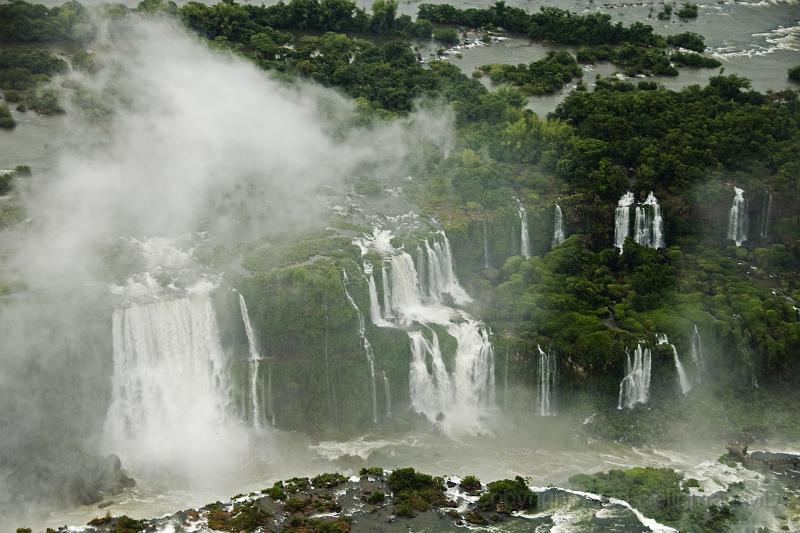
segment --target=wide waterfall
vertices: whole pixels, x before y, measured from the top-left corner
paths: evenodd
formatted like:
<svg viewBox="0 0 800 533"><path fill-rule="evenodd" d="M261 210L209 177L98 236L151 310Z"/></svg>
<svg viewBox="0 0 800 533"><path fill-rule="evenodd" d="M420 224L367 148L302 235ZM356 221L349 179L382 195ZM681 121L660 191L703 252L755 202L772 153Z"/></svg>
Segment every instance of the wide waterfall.
<svg viewBox="0 0 800 533"><path fill-rule="evenodd" d="M734 200L729 212L728 228L727 235L728 239L733 240L738 248L747 240L747 228L748 224L745 199L743 195L744 191L738 187L734 187Z"/></svg>
<svg viewBox="0 0 800 533"><path fill-rule="evenodd" d="M563 222L563 214L561 209L559 205L555 203L554 214L554 228L553 233L552 246L554 247L564 242L565 238L565 234Z"/></svg>
<svg viewBox="0 0 800 533"><path fill-rule="evenodd" d="M538 394L539 414L542 416L555 416L556 412L555 405L555 400L557 381L557 362L555 354L544 351L541 347L537 345L539 353L538 373L539 377L538 382Z"/></svg>
<svg viewBox="0 0 800 533"><path fill-rule="evenodd" d="M389 280L387 308L391 310L391 315L384 313L381 319L384 325L404 329L409 328L408 334L412 360L409 372L409 384L412 409L433 421L442 421L446 428L455 430L476 429L477 420L476 411L495 405L494 355L488 331L484 325L453 305L462 305L472 301L455 276L452 252L446 234L441 231L431 238L422 241L416 252L418 265L404 249L392 247L390 243L391 234L387 231L375 230L374 234L358 241L365 254L369 247L382 253L389 268L385 279ZM457 346L453 368L448 369L441 351L438 335L431 325L440 325L456 340ZM379 311L373 308L371 316Z"/></svg>
<svg viewBox="0 0 800 533"><path fill-rule="evenodd" d="M691 339L691 343L690 356L696 369L696 380L699 384L702 380L702 375L705 371L705 364L702 347L701 337L697 325L693 325L693 333Z"/></svg>
<svg viewBox="0 0 800 533"><path fill-rule="evenodd" d="M630 227L630 209L634 202L634 196L632 192L628 191L622 196L618 202L618 206L615 211L615 225L614 246L622 252L625 241L629 235Z"/></svg>
<svg viewBox="0 0 800 533"><path fill-rule="evenodd" d="M663 248L665 243L662 213L658 202L652 190L641 205L635 205L634 195L630 192L625 193L618 202L618 206L615 211L615 227L614 246L622 251L624 243L630 232L630 211L634 209L633 240L640 245L655 248Z"/></svg>
<svg viewBox="0 0 800 533"><path fill-rule="evenodd" d="M679 384L681 390L681 394L684 395L688 394L692 388L690 381L680 360L676 347L670 342L666 334L657 336L657 342L661 345L667 345L671 348Z"/></svg>
<svg viewBox="0 0 800 533"><path fill-rule="evenodd" d="M649 391L651 376L651 352L649 348L643 348L638 343L634 353L634 358L631 362L630 352L626 353L626 374L621 383L620 388L618 404L618 409L630 409L639 404L646 404L649 400Z"/></svg>
<svg viewBox="0 0 800 533"><path fill-rule="evenodd" d="M524 206L520 204L518 208L518 212L521 226L520 233L520 255L526 258L530 258L531 254L530 247L528 221L527 212Z"/></svg>
<svg viewBox="0 0 800 533"><path fill-rule="evenodd" d="M245 299L241 293L239 297L240 310L248 342L250 370L249 382L250 412L251 422L256 429L261 429L263 420L263 411L261 407L260 395L258 386L259 380L259 371L261 359L249 315Z"/></svg>
<svg viewBox="0 0 800 533"><path fill-rule="evenodd" d="M761 240L767 240L769 233L769 225L771 214L772 195L770 191L766 190L763 199L762 214L760 236Z"/></svg>
<svg viewBox="0 0 800 533"><path fill-rule="evenodd" d="M364 317L349 291L349 280L346 270L342 270L343 284L346 298L356 313L357 317L357 333L365 353L369 375L369 388L372 405L372 415L373 423L377 424L378 420L377 407L377 398L375 376L375 359L373 349L366 335L366 329Z"/></svg>
<svg viewBox="0 0 800 533"><path fill-rule="evenodd" d="M231 452L234 446L230 443L239 439L230 410L231 392L227 368L228 362L221 345L216 315L209 294L201 293L175 299L115 309L112 316L113 356L112 398L104 430L104 447L120 455L125 463L136 465L157 465L173 467L195 461L190 467L201 467L204 460Z"/></svg>

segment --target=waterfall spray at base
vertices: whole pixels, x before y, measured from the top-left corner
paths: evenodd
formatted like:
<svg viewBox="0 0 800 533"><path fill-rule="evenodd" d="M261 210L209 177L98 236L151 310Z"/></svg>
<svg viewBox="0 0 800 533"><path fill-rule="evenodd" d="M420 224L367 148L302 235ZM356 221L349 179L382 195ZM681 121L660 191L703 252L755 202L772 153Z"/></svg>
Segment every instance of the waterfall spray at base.
<svg viewBox="0 0 800 533"><path fill-rule="evenodd" d="M619 249L621 254L625 241L629 235L630 227L630 209L634 202L634 197L633 193L629 191L622 196L618 202L618 206L615 211L615 223L614 246Z"/></svg>
<svg viewBox="0 0 800 533"><path fill-rule="evenodd" d="M258 386L259 380L259 371L261 359L249 315L246 303L243 295L239 294L239 298L240 310L248 342L249 356L248 360L250 364L249 377L250 416L252 424L257 430L262 428L263 420L263 411L261 407L260 395Z"/></svg>
<svg viewBox="0 0 800 533"><path fill-rule="evenodd" d="M563 221L563 214L561 209L559 205L555 203L554 216L554 229L553 233L552 246L554 247L564 242L565 236Z"/></svg>
<svg viewBox="0 0 800 533"><path fill-rule="evenodd" d="M670 347L672 351L677 376L682 395L686 395L691 391L692 387L684 368L681 362L676 347L670 342L666 334L657 336L657 341L659 345L666 345Z"/></svg>
<svg viewBox="0 0 800 533"><path fill-rule="evenodd" d="M748 222L746 208L746 203L743 195L744 191L738 187L734 187L734 196L733 203L730 209L729 214L727 237L735 242L736 246L739 247L747 240L747 228Z"/></svg>
<svg viewBox="0 0 800 533"><path fill-rule="evenodd" d="M346 271L342 269L343 283L346 298L356 313L358 324L357 334L365 352L366 360L369 373L369 389L372 402L372 415L373 423L377 424L378 420L377 407L377 398L375 376L375 359L372 347L367 338L364 317L351 295L349 291L349 280Z"/></svg>
<svg viewBox="0 0 800 533"><path fill-rule="evenodd" d="M416 252L418 266L405 250L391 246L391 232L376 229L372 235L356 241L365 255L370 248L380 252L389 266L384 297L385 304L379 324L407 330L412 360L409 371L409 383L411 407L416 412L441 425L448 431L471 432L479 431L481 414L495 405L494 355L487 328L480 322L461 310L444 303L451 301L458 306L472 301L455 276L450 244L444 232L440 231L434 236L421 242ZM456 341L457 345L453 368L447 366L434 325L442 326ZM377 315L378 309L372 309L369 316Z"/></svg>
<svg viewBox="0 0 800 533"><path fill-rule="evenodd" d="M520 203L518 207L518 212L521 226L520 233L520 255L526 258L530 258L531 254L530 248L529 233L527 212L524 206Z"/></svg>
<svg viewBox="0 0 800 533"><path fill-rule="evenodd" d="M210 298L206 292L171 300L131 306L113 311L113 357L112 398L104 430L104 448L118 454L126 464L142 467L177 469L194 475L194 469L204 469L209 459L218 465L218 455L232 456L243 436L231 414L231 390L227 369L228 362L221 347L216 315Z"/></svg>
<svg viewBox="0 0 800 533"><path fill-rule="evenodd" d="M634 353L634 358L631 362L630 352L626 353L626 374L621 383L620 388L618 404L618 409L630 409L639 404L646 404L649 400L649 391L651 375L651 352L649 348L643 348L638 343Z"/></svg>
<svg viewBox="0 0 800 533"><path fill-rule="evenodd" d="M537 345L539 353L538 374L539 372L538 389L538 394L539 412L540 416L555 416L556 412L555 401L557 381L557 362L555 353L545 352L541 347Z"/></svg>

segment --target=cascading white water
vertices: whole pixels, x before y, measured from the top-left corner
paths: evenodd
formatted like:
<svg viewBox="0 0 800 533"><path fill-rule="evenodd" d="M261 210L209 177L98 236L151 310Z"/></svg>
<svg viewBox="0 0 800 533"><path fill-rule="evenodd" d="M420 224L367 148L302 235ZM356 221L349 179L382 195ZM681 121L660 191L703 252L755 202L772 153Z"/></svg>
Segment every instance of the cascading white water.
<svg viewBox="0 0 800 533"><path fill-rule="evenodd" d="M520 204L518 208L518 212L521 226L520 233L520 255L526 258L530 258L531 254L530 250L529 233L527 212L524 206Z"/></svg>
<svg viewBox="0 0 800 533"><path fill-rule="evenodd" d="M539 412L540 416L555 416L556 412L555 407L555 398L557 382L557 362L555 354L544 351L538 344L539 358L538 371L539 375L538 386L538 394Z"/></svg>
<svg viewBox="0 0 800 533"><path fill-rule="evenodd" d="M404 250L391 247L389 232L376 230L373 236L358 241L364 254L371 247L382 253L389 266L387 277L390 281L390 306L393 312L392 320L385 323L392 327L412 328L408 333L412 359L409 375L411 407L431 420L444 425L446 429L459 431L475 429L481 410L493 406L495 402L494 356L489 333L482 323L474 319L462 310L449 306L446 301L461 305L471 301L470 297L459 283L454 270L452 252L446 234L440 231L433 237L422 242L416 256L420 266L419 272L410 255ZM437 333L432 328L425 334L417 328L421 325L442 325L456 341L457 345L453 368L449 371L445 364ZM420 281L420 271L425 273L425 284Z"/></svg>
<svg viewBox="0 0 800 533"><path fill-rule="evenodd" d="M656 248L664 248L663 221L660 207L654 193L651 191L643 204L635 207L634 237L634 241L641 245Z"/></svg>
<svg viewBox="0 0 800 533"><path fill-rule="evenodd" d="M390 383L387 375L385 371L382 371L383 383L384 384L385 402L386 417L391 418L393 413L392 412L392 407L391 394Z"/></svg>
<svg viewBox="0 0 800 533"><path fill-rule="evenodd" d="M472 300L460 285L454 271L451 246L444 232L440 232L437 239L433 239L433 244L429 244L429 239L424 240L427 257L427 262L420 260L424 266L423 269L428 271L428 281L427 294L432 303L441 303L443 294L449 294L457 304L467 303Z"/></svg>
<svg viewBox="0 0 800 533"><path fill-rule="evenodd" d="M365 273L368 277L368 288L370 303L370 321L377 326L381 327L387 325L382 316L381 306L380 306L376 284L373 273L373 268L371 264L365 262L364 269Z"/></svg>
<svg viewBox="0 0 800 533"><path fill-rule="evenodd" d="M665 243L663 225L663 219L660 206L653 192L651 191L644 203L645 206L649 206L652 211L652 226L650 232L650 237L651 235L649 246L656 248L665 248Z"/></svg>
<svg viewBox="0 0 800 533"><path fill-rule="evenodd" d="M358 328L357 332L365 353L369 372L369 387L372 404L372 413L373 423L377 424L378 420L377 409L377 396L376 392L374 351L366 335L366 330L364 317L349 291L349 281L346 270L342 270L343 284L346 298L356 313L358 322Z"/></svg>
<svg viewBox="0 0 800 533"><path fill-rule="evenodd" d="M734 200L729 212L729 216L727 238L734 241L737 247L741 246L747 239L747 222L746 202L743 195L744 191L738 187L734 187Z"/></svg>
<svg viewBox="0 0 800 533"><path fill-rule="evenodd" d="M688 394L692 388L691 383L680 360L676 347L670 342L666 334L656 336L658 344L668 345L671 349L673 353L674 363L682 396Z"/></svg>
<svg viewBox="0 0 800 533"><path fill-rule="evenodd" d="M490 268L489 255L488 233L486 221L484 218L482 225L483 225L483 242L484 264L484 268L486 269Z"/></svg>
<svg viewBox="0 0 800 533"><path fill-rule="evenodd" d="M770 191L765 191L763 203L762 214L761 227L760 236L762 240L767 240L769 232L769 225L771 214L772 195Z"/></svg>
<svg viewBox="0 0 800 533"><path fill-rule="evenodd" d="M391 295L389 279L388 279L385 260L381 265L383 297L383 317L384 321L391 321L394 316L391 305Z"/></svg>
<svg viewBox="0 0 800 533"><path fill-rule="evenodd" d="M429 420L435 420L453 400L453 383L444 363L437 334L431 331L431 340L426 339L421 331L409 331L409 335L412 358L409 376L411 407L415 412L424 414Z"/></svg>
<svg viewBox="0 0 800 533"><path fill-rule="evenodd" d="M554 247L564 242L565 238L565 235L563 223L563 214L561 209L559 205L555 203L554 216L554 229L552 242L552 246Z"/></svg>
<svg viewBox="0 0 800 533"><path fill-rule="evenodd" d="M651 376L651 352L649 348L643 348L638 343L634 353L634 359L631 361L630 353L626 351L626 374L621 383L618 404L618 409L630 409L639 404L646 404L649 400L649 391Z"/></svg>
<svg viewBox="0 0 800 533"><path fill-rule="evenodd" d="M697 325L693 325L693 333L691 339L691 344L690 355L693 363L696 369L696 382L701 383L702 379L702 375L705 371L705 364L703 354L701 338Z"/></svg>
<svg viewBox="0 0 800 533"><path fill-rule="evenodd" d="M626 238L629 236L630 226L630 209L634 202L634 196L632 192L628 191L622 196L618 202L618 206L615 211L615 225L614 246L622 252Z"/></svg>
<svg viewBox="0 0 800 533"><path fill-rule="evenodd" d="M509 404L508 383L509 357L509 353L507 348L505 355L504 376L503 402L503 407L508 408Z"/></svg>
<svg viewBox="0 0 800 533"><path fill-rule="evenodd" d="M263 420L258 383L259 379L259 370L261 359L249 315L245 299L241 293L239 297L240 310L248 342L250 370L249 384L250 408L251 422L256 429L261 429Z"/></svg>
<svg viewBox="0 0 800 533"><path fill-rule="evenodd" d="M272 428L276 427L276 419L274 407L273 393L272 382L272 367L268 363L267 368L267 409L270 415Z"/></svg>
<svg viewBox="0 0 800 533"><path fill-rule="evenodd" d="M635 242L644 246L650 246L650 242L651 238L650 231L651 222L648 210L643 206L636 206L635 209L634 235L633 236Z"/></svg>
<svg viewBox="0 0 800 533"><path fill-rule="evenodd" d="M228 362L221 345L216 316L211 300L206 292L181 298L132 306L114 310L112 319L113 335L113 369L111 402L104 430L104 447L120 455L125 463L141 466L166 466L189 465L199 467L206 460L232 451L229 440L239 439L230 411L231 391L227 369Z"/></svg>

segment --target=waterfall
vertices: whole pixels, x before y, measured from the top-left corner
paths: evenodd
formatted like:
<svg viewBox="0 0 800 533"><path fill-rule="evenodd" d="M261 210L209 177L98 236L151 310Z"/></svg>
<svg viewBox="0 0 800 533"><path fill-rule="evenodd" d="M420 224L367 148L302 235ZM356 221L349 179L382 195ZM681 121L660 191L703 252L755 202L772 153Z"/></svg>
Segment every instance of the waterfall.
<svg viewBox="0 0 800 533"><path fill-rule="evenodd" d="M242 294L239 294L239 298L240 310L244 326L249 348L250 375L249 379L250 383L249 391L250 395L250 410L253 426L257 429L262 428L263 414L260 403L260 397L258 387L259 370L261 358L253 331L246 303Z"/></svg>
<svg viewBox="0 0 800 533"><path fill-rule="evenodd" d="M770 191L766 190L763 201L762 214L761 227L760 236L762 240L767 240L768 236L769 224L771 213L772 195Z"/></svg>
<svg viewBox="0 0 800 533"><path fill-rule="evenodd" d="M472 301L456 277L450 243L442 230L421 242L416 252L417 264L403 248L393 248L388 230L375 230L372 237L368 236L361 240L363 254L371 247L383 255L390 287L386 291L390 296L388 304L393 313L392 319L386 321L386 326L401 328L407 331L412 358L409 374L411 408L434 422L444 424L446 429L465 430L477 424L482 410L495 404L494 356L488 329L481 322L454 306ZM441 351L438 335L431 325L442 326L456 341L456 351L453 367L448 370Z"/></svg>
<svg viewBox="0 0 800 533"><path fill-rule="evenodd" d="M539 412L540 416L555 416L555 399L557 380L557 363L555 354L546 352L541 347L537 345L539 353L539 360L538 369L539 377L538 390Z"/></svg>
<svg viewBox="0 0 800 533"><path fill-rule="evenodd" d="M630 226L630 209L634 202L634 196L632 192L628 191L622 196L618 202L618 206L615 211L615 225L614 246L622 252L626 238L629 236Z"/></svg>
<svg viewBox="0 0 800 533"><path fill-rule="evenodd" d="M529 233L527 212L525 207L520 204L518 208L518 212L521 226L520 235L520 254L526 258L530 258L531 255L530 250Z"/></svg>
<svg viewBox="0 0 800 533"><path fill-rule="evenodd" d="M634 358L632 363L629 351L626 354L626 374L621 383L620 388L618 404L618 409L630 409L639 404L646 404L649 400L649 391L651 375L651 352L649 348L643 348L638 343L634 353Z"/></svg>
<svg viewBox="0 0 800 533"><path fill-rule="evenodd" d="M452 401L453 393L453 383L444 363L437 334L433 330L431 340L426 339L421 331L409 331L409 335L412 358L409 376L411 406L413 410L424 415L431 420L436 420Z"/></svg>
<svg viewBox="0 0 800 533"><path fill-rule="evenodd" d="M484 268L486 269L490 268L489 257L488 233L487 226L485 218L482 223L483 227L483 242L484 264Z"/></svg>
<svg viewBox="0 0 800 533"><path fill-rule="evenodd" d="M370 319L373 324L380 327L387 325L382 316L381 306L379 302L376 284L373 273L373 268L371 264L365 262L364 267L365 275L368 275L368 288L370 303Z"/></svg>
<svg viewBox="0 0 800 533"><path fill-rule="evenodd" d="M668 345L671 349L673 353L674 362L679 383L682 395L686 395L691 391L692 387L687 375L681 362L675 346L670 342L666 334L657 336L657 341L659 345Z"/></svg>
<svg viewBox="0 0 800 533"><path fill-rule="evenodd" d="M643 246L650 246L651 242L651 237L650 230L651 222L648 210L643 206L636 206L635 209L634 236L634 241Z"/></svg>
<svg viewBox="0 0 800 533"><path fill-rule="evenodd" d="M655 248L664 248L663 224L663 220L660 207L654 193L651 191L643 204L635 207L634 237L634 241L643 246Z"/></svg>
<svg viewBox="0 0 800 533"><path fill-rule="evenodd" d="M734 241L737 247L741 246L747 239L747 220L746 203L743 195L744 191L738 187L734 187L734 200L729 212L729 216L727 238Z"/></svg>
<svg viewBox="0 0 800 533"><path fill-rule="evenodd" d="M375 370L374 351L366 336L366 330L364 317L356 303L349 292L349 281L346 270L342 269L342 273L344 290L346 298L356 313L358 324L358 328L357 332L365 353L370 378L369 385L370 394L372 402L372 413L373 423L377 424L378 420L377 411L377 399L375 377Z"/></svg>
<svg viewBox="0 0 800 533"><path fill-rule="evenodd" d="M663 218L661 212L660 206L652 190L645 201L645 206L649 206L652 211L652 222L650 246L654 248L665 248L665 243L663 225Z"/></svg>
<svg viewBox="0 0 800 533"><path fill-rule="evenodd" d="M509 352L507 348L505 354L504 378L503 403L504 407L508 408L509 401L508 392L508 374L509 356Z"/></svg>
<svg viewBox="0 0 800 533"><path fill-rule="evenodd" d="M563 216L562 211L559 205L555 203L554 216L554 229L553 233L552 246L554 247L564 242L565 238L565 234L563 224Z"/></svg>
<svg viewBox="0 0 800 533"><path fill-rule="evenodd" d="M705 370L705 365L702 348L700 333L696 324L693 327L693 332L691 340L691 346L690 355L694 365L697 370L696 379L699 384L702 380L702 375Z"/></svg>
<svg viewBox="0 0 800 533"><path fill-rule="evenodd" d="M205 460L227 453L234 447L229 441L238 439L230 413L231 391L227 370L228 363L221 345L216 315L209 294L195 294L188 297L139 305L114 310L112 318L113 366L111 402L104 428L104 446L118 454L127 462L151 465L156 461L172 466L194 460Z"/></svg>
<svg viewBox="0 0 800 533"><path fill-rule="evenodd" d="M267 373L268 377L267 384L267 408L271 418L271 424L273 428L276 427L276 420L274 408L273 394L271 365L267 364Z"/></svg>
<svg viewBox="0 0 800 533"><path fill-rule="evenodd" d="M381 266L382 278L383 302L383 317L384 321L392 321L393 315L391 304L391 294L389 285L389 281L387 276L386 263L382 262Z"/></svg>
<svg viewBox="0 0 800 533"><path fill-rule="evenodd" d="M392 417L392 410L391 393L390 384L389 380L385 371L382 371L383 382L384 386L385 399L386 415L387 419Z"/></svg>
<svg viewBox="0 0 800 533"><path fill-rule="evenodd" d="M444 232L440 232L431 246L428 239L424 240L427 254L427 263L421 259L418 264L422 264L421 268L428 271L428 284L427 293L430 300L435 303L441 302L443 294L449 294L456 304L464 304L470 302L471 298L460 285L454 271L452 253L449 241Z"/></svg>

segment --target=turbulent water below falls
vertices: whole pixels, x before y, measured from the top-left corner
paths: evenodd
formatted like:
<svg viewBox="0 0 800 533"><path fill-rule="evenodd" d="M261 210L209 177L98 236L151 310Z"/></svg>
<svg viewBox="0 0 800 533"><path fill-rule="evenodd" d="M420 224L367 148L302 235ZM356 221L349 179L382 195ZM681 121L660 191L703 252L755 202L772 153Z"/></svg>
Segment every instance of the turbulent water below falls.
<svg viewBox="0 0 800 533"><path fill-rule="evenodd" d="M53 515L44 525L55 527L67 524L84 524L90 519L109 512L113 515L124 514L139 518L159 516L220 500L225 501L233 495L261 490L279 479L337 471L349 475L357 474L359 467L379 465L389 469L413 465L419 471L433 474L462 476L473 473L486 482L519 475L531 478L530 483L541 499L553 487L567 487L567 479L575 474L639 466L672 468L698 480L706 496L726 489L732 482L745 482L744 501L769 501L770 487L763 475L738 467L732 468L715 461L721 452L716 446L699 443L676 450L665 448L640 448L582 438L564 431L563 421L550 417L539 419L536 424L522 424L507 420L498 421L491 434L455 439L428 432L389 436L376 435L348 441L312 442L301 436L276 430L250 441L247 456L242 467L204 488L166 490L155 480L141 479L138 486L103 503L103 508L88 506ZM624 522L630 528L616 531L649 531L647 517L636 518L634 512L622 512L624 502L603 510L596 497L572 491L578 498L558 498L552 507L544 505L541 514L553 518L540 531L601 531L596 520L610 516L627 517ZM441 531L423 527L426 521L414 523L418 531ZM526 531L526 529L501 528L502 531ZM799 443L781 449L800 449ZM569 420L579 426L580 420Z"/></svg>

